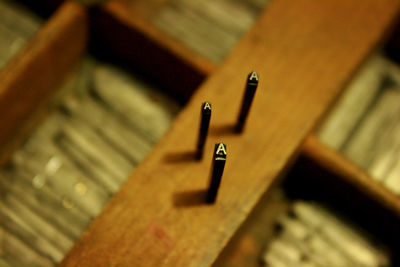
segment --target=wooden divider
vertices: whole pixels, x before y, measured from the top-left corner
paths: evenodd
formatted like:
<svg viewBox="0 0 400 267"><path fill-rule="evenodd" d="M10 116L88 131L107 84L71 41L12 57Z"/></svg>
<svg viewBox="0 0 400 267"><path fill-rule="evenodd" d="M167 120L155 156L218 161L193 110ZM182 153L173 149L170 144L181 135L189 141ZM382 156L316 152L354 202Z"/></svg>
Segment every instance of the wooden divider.
<svg viewBox="0 0 400 267"><path fill-rule="evenodd" d="M346 0L329 0L323 1L301 0L297 1L275 0L220 68L216 70L198 90L176 120L168 133L139 167L84 234L63 262L62 266L206 266L210 265L273 181L287 169L297 154L304 139L337 96L351 75L381 39L399 11L400 1L394 0L368 1ZM208 183L212 148L217 140L227 143L228 155L226 167L217 202L213 205L204 205L204 193ZM240 135L233 134L231 130L236 118L243 91L246 74L253 69L258 70L261 79L245 132ZM198 162L193 160L200 104L205 100L211 101L213 105L212 121L204 161Z"/></svg>

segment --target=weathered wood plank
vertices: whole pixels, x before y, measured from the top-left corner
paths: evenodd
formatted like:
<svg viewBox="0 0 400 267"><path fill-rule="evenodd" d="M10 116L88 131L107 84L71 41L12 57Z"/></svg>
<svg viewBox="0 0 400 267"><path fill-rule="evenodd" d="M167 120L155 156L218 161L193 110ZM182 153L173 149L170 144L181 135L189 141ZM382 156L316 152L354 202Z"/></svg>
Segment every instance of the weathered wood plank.
<svg viewBox="0 0 400 267"><path fill-rule="evenodd" d="M400 9L400 2L393 0L376 1L336 0L317 1L305 0L294 1L276 0L272 4L221 67L204 83L178 117L169 132L148 157L136 170L130 178L67 256L62 265L67 266L125 265L134 266L206 266L210 265L274 179L280 175L294 158L303 140L338 94L351 75L380 40ZM208 182L212 148L219 139L228 145L228 157L218 199L216 205L199 205ZM259 72L261 80L244 134L239 135L231 134L230 129L236 118L243 91L245 76L252 68ZM200 104L205 100L211 101L214 107L208 143L204 160L197 162L186 159L194 149Z"/></svg>

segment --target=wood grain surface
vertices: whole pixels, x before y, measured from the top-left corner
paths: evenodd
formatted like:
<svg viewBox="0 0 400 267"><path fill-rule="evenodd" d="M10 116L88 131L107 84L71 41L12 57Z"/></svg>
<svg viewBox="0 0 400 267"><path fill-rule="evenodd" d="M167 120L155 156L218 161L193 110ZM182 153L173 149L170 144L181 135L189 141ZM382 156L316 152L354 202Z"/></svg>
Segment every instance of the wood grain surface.
<svg viewBox="0 0 400 267"><path fill-rule="evenodd" d="M294 159L304 139L339 93L352 74L381 39L399 11L400 1L392 0L375 1L339 0L314 1L310 0L275 0L221 67L216 70L197 91L188 104L178 117L167 134L135 172L84 234L63 262L63 266L204 266L210 265L273 181L282 174ZM227 161L217 202L213 205L204 205L203 199L209 176L212 148L218 140L227 144ZM253 69L260 73L260 84L243 134L237 136L231 132L241 101L246 74ZM196 141L200 103L205 100L213 102L213 112L209 136L203 161L197 162L192 159Z"/></svg>
<svg viewBox="0 0 400 267"><path fill-rule="evenodd" d="M42 103L47 99L52 91L62 80L65 74L78 60L82 55L86 48L87 32L87 15L85 9L74 2L67 1L63 5L49 20L43 27L20 52L17 57L10 62L0 73L0 116L1 120L0 127L0 147L4 147L5 143L10 141L15 134L22 126L26 118Z"/></svg>

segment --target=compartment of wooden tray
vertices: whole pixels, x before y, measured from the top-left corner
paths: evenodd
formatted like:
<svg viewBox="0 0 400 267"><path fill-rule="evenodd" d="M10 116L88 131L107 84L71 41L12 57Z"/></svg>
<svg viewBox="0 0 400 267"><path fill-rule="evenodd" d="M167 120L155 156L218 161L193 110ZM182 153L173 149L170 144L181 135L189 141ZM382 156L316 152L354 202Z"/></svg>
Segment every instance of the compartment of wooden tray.
<svg viewBox="0 0 400 267"><path fill-rule="evenodd" d="M89 30L89 19L87 10L77 3L66 1L49 21L18 55L1 73L2 84L0 97L1 101L1 118L2 140L1 146L2 150L2 163L6 165L13 154L29 137L32 131L36 132L36 128L41 126L48 116L52 105L53 109L50 113L54 116L54 97L60 98L58 89L64 86L65 80L69 81L71 75L80 70L81 61L87 60L85 54L88 48ZM3 177L7 183L1 185L3 190L7 188L13 188L8 177ZM6 176L10 166L2 166L2 175ZM154 102L162 102L162 97L157 98L155 94L148 98L154 97ZM33 176L31 187L35 187L35 176ZM2 201L8 199L8 194L4 194ZM47 215L46 212L37 216ZM71 177L72 181L78 177ZM68 203L63 207L68 208ZM41 193L36 190L37 195ZM86 188L90 188L89 183Z"/></svg>
<svg viewBox="0 0 400 267"><path fill-rule="evenodd" d="M118 58L128 64L133 65L148 73L150 73L161 83L175 90L177 98L186 101L203 80L209 74L215 69L215 65L209 62L204 58L197 55L156 28L147 19L150 13L156 11L160 3L153 1L146 2L142 1L133 2L134 8L127 7L127 1L108 1L103 5L93 8L91 12L92 43L91 48L96 52L101 54L105 52L112 53L114 57Z"/></svg>
<svg viewBox="0 0 400 267"><path fill-rule="evenodd" d="M326 169L326 175L332 183L334 176L339 183L346 183L355 187L359 193L376 201L383 207L389 210L398 216L399 214L400 200L395 182L395 166L389 165L382 161L382 155L391 155L393 163L397 157L393 153L395 144L395 121L396 99L397 81L393 80L398 76L398 67L381 56L374 55L367 62L338 103L331 115L327 116L327 122L322 124L321 128L317 130L315 135L311 135L306 139L302 151L301 162L307 162L307 167L303 168L300 163L296 165L296 169L301 169L313 177L313 164L317 174L322 169ZM391 179L390 183L387 182L389 175ZM355 115L349 117L348 113L352 113ZM370 163L365 165L366 158ZM369 134L367 139L367 129Z"/></svg>
<svg viewBox="0 0 400 267"><path fill-rule="evenodd" d="M213 265L218 267L261 266L265 266L265 252L270 250L272 244L279 235L279 223L283 217L293 215L293 206L299 202L319 205L330 211L336 218L340 218L344 224L360 231L367 240L372 240L377 247L381 247L390 258L390 264L396 266L399 261L398 246L399 236L396 228L399 222L398 218L382 211L381 207L367 202L359 197L352 195L354 188L339 187L337 183L331 183L330 178L326 178L325 169L314 170L312 178L304 179L303 175L309 175L303 170L311 166L301 157L298 164L305 164L301 170L295 167L298 172L291 171L288 177L281 182L276 182L269 191L259 202L217 258ZM363 211L355 210L357 201L369 206ZM333 190L343 190L338 194L331 193ZM285 251L280 255L285 259ZM375 220L370 217L376 217L380 219ZM295 179L303 181L298 183ZM287 266L292 266L286 262Z"/></svg>

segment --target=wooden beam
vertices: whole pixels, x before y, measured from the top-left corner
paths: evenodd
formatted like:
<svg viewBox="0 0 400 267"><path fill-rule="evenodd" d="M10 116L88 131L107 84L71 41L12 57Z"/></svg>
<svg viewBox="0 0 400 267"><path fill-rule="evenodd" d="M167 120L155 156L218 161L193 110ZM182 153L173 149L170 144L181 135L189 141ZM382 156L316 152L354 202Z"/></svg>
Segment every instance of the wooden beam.
<svg viewBox="0 0 400 267"><path fill-rule="evenodd" d="M82 56L86 49L87 41L87 15L85 9L74 2L67 1L59 9L22 50L0 73L0 116L1 120L0 139L0 149L8 151L10 146L13 146L13 138L20 129L24 122L38 106L46 100L60 83L67 72ZM7 148L4 147L7 142Z"/></svg>
<svg viewBox="0 0 400 267"><path fill-rule="evenodd" d="M396 0L368 0L361 2L357 0L326 0L322 1L302 0L295 1L275 0L220 68L215 71L198 90L176 120L167 134L106 207L103 213L95 220L63 261L62 266L209 266L274 180L285 171L296 155L304 139L339 93L351 75L383 37L399 11L400 2ZM227 144L228 156L217 202L213 205L206 205L202 203L209 176L212 148L219 140ZM254 69L260 74L260 83L244 133L239 135L232 134L231 129L236 119L247 73ZM206 100L212 102L213 106L210 133L203 162L195 162L191 157L196 142L200 104Z"/></svg>

